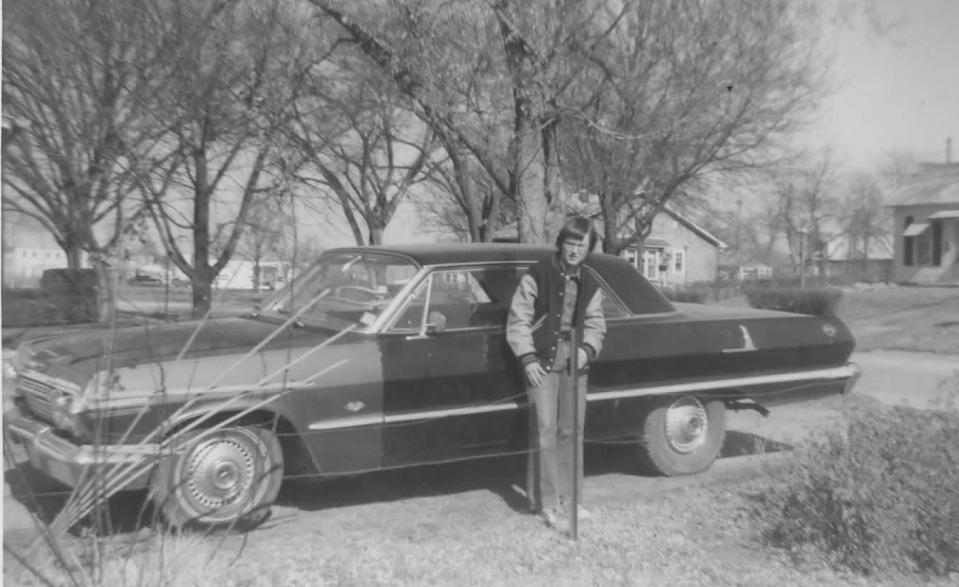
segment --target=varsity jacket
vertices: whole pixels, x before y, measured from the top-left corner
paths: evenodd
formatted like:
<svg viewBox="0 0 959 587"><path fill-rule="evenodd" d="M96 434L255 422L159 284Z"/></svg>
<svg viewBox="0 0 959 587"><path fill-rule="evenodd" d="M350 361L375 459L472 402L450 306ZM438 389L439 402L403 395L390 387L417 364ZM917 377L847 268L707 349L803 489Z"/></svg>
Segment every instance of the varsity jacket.
<svg viewBox="0 0 959 587"><path fill-rule="evenodd" d="M557 254L535 264L519 283L512 299L507 322L507 343L523 365L539 360L546 371L551 370L560 336L560 326L566 275ZM589 363L593 361L601 350L606 327L602 309L602 292L594 276L580 265L579 272L579 290L571 327L576 329L581 347L586 351Z"/></svg>

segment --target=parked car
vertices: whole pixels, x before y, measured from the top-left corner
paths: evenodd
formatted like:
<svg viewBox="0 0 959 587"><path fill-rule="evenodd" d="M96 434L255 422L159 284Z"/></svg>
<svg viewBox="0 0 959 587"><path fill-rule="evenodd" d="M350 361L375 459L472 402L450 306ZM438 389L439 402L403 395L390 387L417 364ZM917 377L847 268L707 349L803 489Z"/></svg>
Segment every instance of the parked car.
<svg viewBox="0 0 959 587"><path fill-rule="evenodd" d="M127 280L127 284L133 286L162 286L166 283L161 277L149 274L136 274Z"/></svg>
<svg viewBox="0 0 959 587"><path fill-rule="evenodd" d="M17 349L16 408L6 416L9 433L26 447L34 467L67 484L126 475L124 488L149 487L159 510L172 525L257 523L274 500L284 475L332 476L526 451L528 415L520 370L505 341L504 324L515 285L533 262L553 252L551 248L520 245L480 244L341 248L324 252L313 267L276 294L255 313L97 333L66 334L28 342ZM625 439L634 444L638 459L663 476L689 474L707 469L721 452L727 409L767 410L775 405L848 392L859 370L847 362L854 344L848 329L837 319L769 311L670 303L622 258L593 253L584 265L601 283L608 329L605 346L588 379L587 441Z"/></svg>

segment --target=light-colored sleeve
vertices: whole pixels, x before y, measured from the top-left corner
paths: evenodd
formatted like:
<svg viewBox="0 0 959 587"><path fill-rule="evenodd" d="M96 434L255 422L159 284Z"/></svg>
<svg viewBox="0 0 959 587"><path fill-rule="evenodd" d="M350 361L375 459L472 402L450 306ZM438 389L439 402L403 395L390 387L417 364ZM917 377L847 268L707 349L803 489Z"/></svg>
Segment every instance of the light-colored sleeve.
<svg viewBox="0 0 959 587"><path fill-rule="evenodd" d="M538 289L533 277L527 274L522 277L515 291L511 302L507 320L506 335L507 342L516 357L520 359L523 365L536 361L537 358L532 336L533 318L535 314L534 305L538 293Z"/></svg>
<svg viewBox="0 0 959 587"><path fill-rule="evenodd" d="M606 330L606 325L603 310L603 298L602 289L599 287L587 306L584 318L583 344L591 362L598 356L602 349Z"/></svg>

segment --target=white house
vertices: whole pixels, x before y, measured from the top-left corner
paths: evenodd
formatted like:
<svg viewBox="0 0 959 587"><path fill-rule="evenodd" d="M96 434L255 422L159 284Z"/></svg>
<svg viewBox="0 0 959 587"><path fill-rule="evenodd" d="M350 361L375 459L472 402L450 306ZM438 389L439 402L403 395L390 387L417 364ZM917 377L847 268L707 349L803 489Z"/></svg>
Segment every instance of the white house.
<svg viewBox="0 0 959 587"><path fill-rule="evenodd" d="M899 193L895 204L891 206L894 218L894 242L893 279L897 282L930 285L959 285L959 163L923 164L917 177Z"/></svg>
<svg viewBox="0 0 959 587"><path fill-rule="evenodd" d="M654 218L650 234L640 246L627 247L621 254L652 282L661 285L681 285L703 281L712 281L718 277L719 254L726 246L722 241L675 210L667 206ZM517 224L512 223L496 231L493 240L499 242L518 242ZM602 235L602 226L597 227Z"/></svg>
<svg viewBox="0 0 959 587"><path fill-rule="evenodd" d="M15 236L5 240L2 275L4 288L34 288L39 286L43 272L48 269L66 268L68 265L65 251L57 245L52 236L44 230L19 230ZM81 256L81 266L88 267L86 253Z"/></svg>

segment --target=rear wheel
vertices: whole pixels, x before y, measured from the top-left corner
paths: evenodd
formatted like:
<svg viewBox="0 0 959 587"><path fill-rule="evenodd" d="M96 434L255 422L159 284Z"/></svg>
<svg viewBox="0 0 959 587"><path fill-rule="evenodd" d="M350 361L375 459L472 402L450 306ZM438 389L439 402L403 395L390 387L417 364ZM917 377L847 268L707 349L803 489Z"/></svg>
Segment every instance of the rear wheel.
<svg viewBox="0 0 959 587"><path fill-rule="evenodd" d="M167 523L175 527L198 527L213 528L230 527L241 530L252 528L266 519L279 491L283 473L283 455L277 436L270 431L256 426L237 426L211 432L200 430L191 434L180 443L184 449L161 461L152 478L153 501Z"/></svg>
<svg viewBox="0 0 959 587"><path fill-rule="evenodd" d="M639 446L641 462L656 473L668 476L691 474L708 469L716 459L721 451L725 436L726 416L725 406L721 400L686 395L662 398L647 415L643 425L643 436Z"/></svg>

